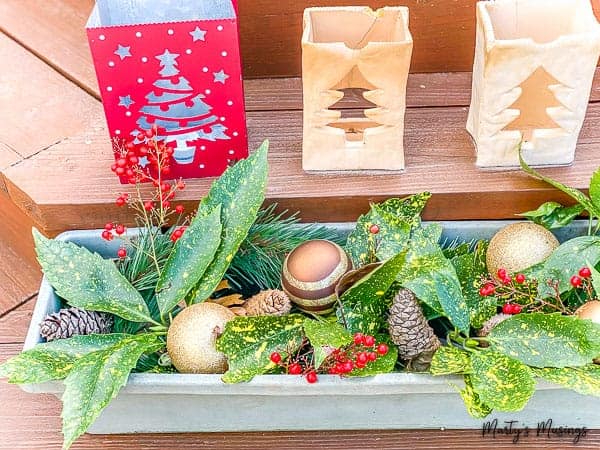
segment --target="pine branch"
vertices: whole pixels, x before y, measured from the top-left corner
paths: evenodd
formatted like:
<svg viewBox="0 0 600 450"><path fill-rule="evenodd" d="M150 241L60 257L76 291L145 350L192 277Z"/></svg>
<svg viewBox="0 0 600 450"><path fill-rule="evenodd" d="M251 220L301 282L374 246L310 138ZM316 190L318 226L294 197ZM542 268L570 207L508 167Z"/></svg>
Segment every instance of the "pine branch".
<svg viewBox="0 0 600 450"><path fill-rule="evenodd" d="M286 217L287 210L277 215L275 211L277 205L273 204L259 212L257 219L233 260L225 276L233 287L246 294L250 294L259 290L274 289L280 289L280 282L281 270L285 256L297 246L303 242L314 239L327 239L342 245L346 242L336 230L317 224L300 224L297 213Z"/></svg>
<svg viewBox="0 0 600 450"><path fill-rule="evenodd" d="M139 235L132 242L133 249L127 259L118 261L117 266L119 270L142 295L148 306L153 320L160 320L160 314L156 300L155 289L159 275L157 267L162 268L169 257L173 244L169 238L170 233L163 234L159 229L142 228ZM130 322L116 316L113 328L114 333L125 333L134 334L140 331L141 324ZM156 255L156 262L154 258L154 250Z"/></svg>

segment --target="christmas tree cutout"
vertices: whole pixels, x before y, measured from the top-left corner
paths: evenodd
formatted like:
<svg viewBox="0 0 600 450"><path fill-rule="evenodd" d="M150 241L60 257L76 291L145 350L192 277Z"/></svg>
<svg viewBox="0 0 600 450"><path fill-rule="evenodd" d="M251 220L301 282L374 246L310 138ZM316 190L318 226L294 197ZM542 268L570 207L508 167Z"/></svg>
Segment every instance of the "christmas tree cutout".
<svg viewBox="0 0 600 450"><path fill-rule="evenodd" d="M161 77L153 85L157 90L150 92L146 97L147 105L140 109L141 115L137 122L139 130L145 131L151 129L154 124L161 130L157 140L167 143L175 143L174 159L179 164L189 164L193 163L196 150L196 146L189 143L200 139L210 141L231 139L224 133L227 129L223 124L219 123L219 118L211 113L212 107L203 101L205 96L194 91L185 77L177 76L179 72L176 59L179 55L165 50L164 54L156 56L162 68L159 73Z"/></svg>
<svg viewBox="0 0 600 450"><path fill-rule="evenodd" d="M562 107L549 87L553 85L560 85L561 83L557 80L542 67L540 67L521 84L522 92L520 96L509 108L518 110L521 114L506 126L503 130L516 130L522 133L524 141L531 141L534 130L541 129L561 129L560 125L555 122L547 113L547 108L552 107Z"/></svg>

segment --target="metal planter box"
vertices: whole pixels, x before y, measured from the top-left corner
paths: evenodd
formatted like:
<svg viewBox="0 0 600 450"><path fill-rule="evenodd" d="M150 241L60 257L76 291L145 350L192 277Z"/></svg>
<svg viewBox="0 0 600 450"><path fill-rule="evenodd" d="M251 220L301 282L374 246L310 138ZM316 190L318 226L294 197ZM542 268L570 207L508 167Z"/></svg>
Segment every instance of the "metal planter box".
<svg viewBox="0 0 600 450"><path fill-rule="evenodd" d="M318 384L310 385L300 376L272 375L257 376L251 382L233 385L224 384L217 375L133 374L118 396L103 412L88 432L101 434L110 433L165 432L307 430L334 429L416 429L439 428L456 429L481 428L484 421L472 419L467 413L455 386L462 386L461 377L435 377L419 374L391 373L360 379L342 379L337 376L320 375ZM556 426L600 428L600 410L597 398L578 394L540 381L535 394L524 411L518 413L494 414L486 420L514 420L519 425L533 425L551 418ZM492 221L488 222L443 222L445 239L471 239L488 238L509 222ZM38 325L45 315L59 309L58 300L49 284L43 279L24 349L29 349L40 341ZM62 234L59 238L82 245L107 257L114 256L118 244L102 241L99 231L75 231ZM64 389L61 382L25 386L26 391L34 393L50 393L60 396ZM579 222L557 233L560 241L586 233L588 222ZM335 224L341 233L347 233L351 224Z"/></svg>

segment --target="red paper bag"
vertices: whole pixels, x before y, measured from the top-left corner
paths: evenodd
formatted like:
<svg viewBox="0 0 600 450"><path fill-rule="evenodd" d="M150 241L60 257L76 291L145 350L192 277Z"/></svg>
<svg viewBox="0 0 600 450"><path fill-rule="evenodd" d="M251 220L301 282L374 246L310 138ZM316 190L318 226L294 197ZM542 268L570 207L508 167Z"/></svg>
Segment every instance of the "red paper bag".
<svg viewBox="0 0 600 450"><path fill-rule="evenodd" d="M220 176L231 163L248 156L243 88L242 84L237 15L232 0L216 0L204 2L204 10L194 0L103 0L98 2L88 22L87 32L111 138L139 141L138 135L156 125L159 131L157 139L175 148L170 178L186 178ZM157 23L126 23L153 20ZM124 9L124 3L138 3ZM165 3L178 5L169 9ZM194 20L180 20L190 16ZM204 20L198 16L211 17Z"/></svg>

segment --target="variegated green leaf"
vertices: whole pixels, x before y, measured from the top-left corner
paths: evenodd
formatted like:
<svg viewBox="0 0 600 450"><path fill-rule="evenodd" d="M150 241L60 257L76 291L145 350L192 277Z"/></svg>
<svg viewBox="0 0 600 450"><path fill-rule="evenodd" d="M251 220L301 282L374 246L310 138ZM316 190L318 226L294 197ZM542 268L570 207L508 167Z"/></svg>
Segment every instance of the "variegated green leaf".
<svg viewBox="0 0 600 450"><path fill-rule="evenodd" d="M368 304L369 303L380 303L388 290L397 277L404 265L406 260L406 252L402 252L392 257L380 266L368 274L351 287L342 295L341 300L343 304L354 305L358 303Z"/></svg>
<svg viewBox="0 0 600 450"><path fill-rule="evenodd" d="M590 181L589 190L589 195L592 203L598 212L600 209L600 169L597 169L593 174ZM596 212L596 217L598 217L598 213Z"/></svg>
<svg viewBox="0 0 600 450"><path fill-rule="evenodd" d="M141 295L127 280L119 271L112 261L103 259L101 256L73 243L47 239L34 228L33 233L38 259L45 275L58 295L65 299L71 306L76 306L86 310L108 312L133 322L152 322L148 307Z"/></svg>
<svg viewBox="0 0 600 450"><path fill-rule="evenodd" d="M167 261L156 286L157 298L158 305L162 316L166 316L177 304L185 298L188 293L199 281L213 259L220 244L222 228L220 220L221 212L221 205L217 205L208 215L196 215L183 235L176 243Z"/></svg>
<svg viewBox="0 0 600 450"><path fill-rule="evenodd" d="M314 350L314 366L318 369L326 358L330 355L333 350L347 345L352 342L352 336L344 327L337 323L335 323L306 319L304 322L304 332Z"/></svg>
<svg viewBox="0 0 600 450"><path fill-rule="evenodd" d="M533 367L568 367L583 366L591 363L594 358L600 354L600 326L589 321L581 320L574 316L564 316L560 314L551 314L534 313L516 315L498 324L490 333L488 337L493 349Z"/></svg>
<svg viewBox="0 0 600 450"><path fill-rule="evenodd" d="M589 261L585 264L590 270L592 275L591 278L591 283L596 295L596 299L600 297L600 273Z"/></svg>
<svg viewBox="0 0 600 450"><path fill-rule="evenodd" d="M402 199L391 199L379 204L372 204L369 212L358 219L355 229L348 238L346 250L356 268L376 261L376 250L381 245L392 247L386 259L402 251L410 236L411 229L420 226L420 215L431 195L430 193L421 193ZM377 234L370 233L372 225L376 225L380 228Z"/></svg>
<svg viewBox="0 0 600 450"><path fill-rule="evenodd" d="M476 244L475 251L454 257L451 261L455 269L462 288L462 292L470 313L470 318L471 326L477 329L481 328L486 321L496 314L497 306L497 300L493 297L482 297L479 293L481 281L481 277L487 274L487 268L485 260L485 255L487 248L487 242L481 241Z"/></svg>
<svg viewBox="0 0 600 450"><path fill-rule="evenodd" d="M337 308L336 313L339 322L345 325L347 330L351 333L355 333L359 332L364 334L373 335L379 332L385 326L385 316L388 306L382 303L374 303L368 304L358 303L354 305L343 305Z"/></svg>
<svg viewBox="0 0 600 450"><path fill-rule="evenodd" d="M600 396L600 365L592 364L587 366L572 368L568 367L564 368L554 368L534 369L534 374L550 382L558 384L581 394L586 395Z"/></svg>
<svg viewBox="0 0 600 450"><path fill-rule="evenodd" d="M7 377L10 383L21 384L40 383L52 380L59 380L65 378L69 373L78 359L90 353L105 349L122 340L127 335L123 334L103 334L101 335L78 335L68 339L61 339L46 343L38 344L33 348L11 358L4 363L0 365L0 377Z"/></svg>
<svg viewBox="0 0 600 450"><path fill-rule="evenodd" d="M303 342L303 328L305 317L298 314L290 314L292 315L277 316L238 317L228 322L223 333L216 343L217 350L225 354L228 358L229 370L223 375L222 380L227 383L234 383L248 381L257 375L266 373L277 367L270 360L271 353L276 351L286 355L296 351Z"/></svg>
<svg viewBox="0 0 600 450"><path fill-rule="evenodd" d="M430 373L437 376L441 375L460 374L469 373L471 370L470 358L468 353L453 346L444 346L439 348L433 356L430 368Z"/></svg>
<svg viewBox="0 0 600 450"><path fill-rule="evenodd" d="M473 387L470 375L464 375L465 389L460 390L460 394L465 404L467 411L473 418L482 419L488 416L493 410L482 402L479 396Z"/></svg>
<svg viewBox="0 0 600 450"><path fill-rule="evenodd" d="M570 223L585 210L584 206L577 204L569 207L565 207L558 203L554 202L546 202L540 206L537 210L523 213L519 215L527 218L535 223L543 226L549 230L556 229L566 226Z"/></svg>
<svg viewBox="0 0 600 450"><path fill-rule="evenodd" d="M427 227L414 230L409 246L406 262L397 279L404 287L414 292L417 298L435 310L444 314L461 331L468 332L470 324L469 310L462 294L459 280L453 265L444 255L437 241L439 237L440 228L438 224L433 224Z"/></svg>
<svg viewBox="0 0 600 450"><path fill-rule="evenodd" d="M527 164L523 159L521 151L519 151L520 164L523 170L530 175L543 181L570 196L586 209L591 214L596 217L600 217L600 208L597 208L590 198L587 197L583 192L565 185L553 179L546 177L529 166Z"/></svg>
<svg viewBox="0 0 600 450"><path fill-rule="evenodd" d="M555 280L559 282L559 289L561 293L571 290L570 278L577 273L579 269L587 264L596 265L600 260L600 237L596 236L582 236L567 241L561 245L543 262L530 268L523 272L530 278L538 279L539 283L538 292L541 297L548 297L554 295L554 289L546 283L549 280Z"/></svg>
<svg viewBox="0 0 600 450"><path fill-rule="evenodd" d="M482 403L493 409L501 411L519 411L523 409L535 391L535 381L530 368L518 361L510 358L503 354L491 351L478 351L471 354L471 361L472 369L471 378L473 389Z"/></svg>
<svg viewBox="0 0 600 450"><path fill-rule="evenodd" d="M77 360L73 368L64 381L65 391L62 398L63 404L62 417L63 421L64 449L68 449L77 438L82 435L97 418L110 401L116 397L119 391L126 383L130 373L143 353L157 351L165 345L155 334L146 333L138 335L128 335L110 347L87 355Z"/></svg>
<svg viewBox="0 0 600 450"><path fill-rule="evenodd" d="M192 302L197 303L203 301L209 297L221 281L228 267L255 220L260 207L263 203L268 173L268 141L264 141L262 145L250 156L231 167L218 179L214 182L208 194L202 201L199 208L198 215L206 215L213 211L218 205L222 206L221 217L222 229L222 238L213 260L204 273L197 285Z"/></svg>

